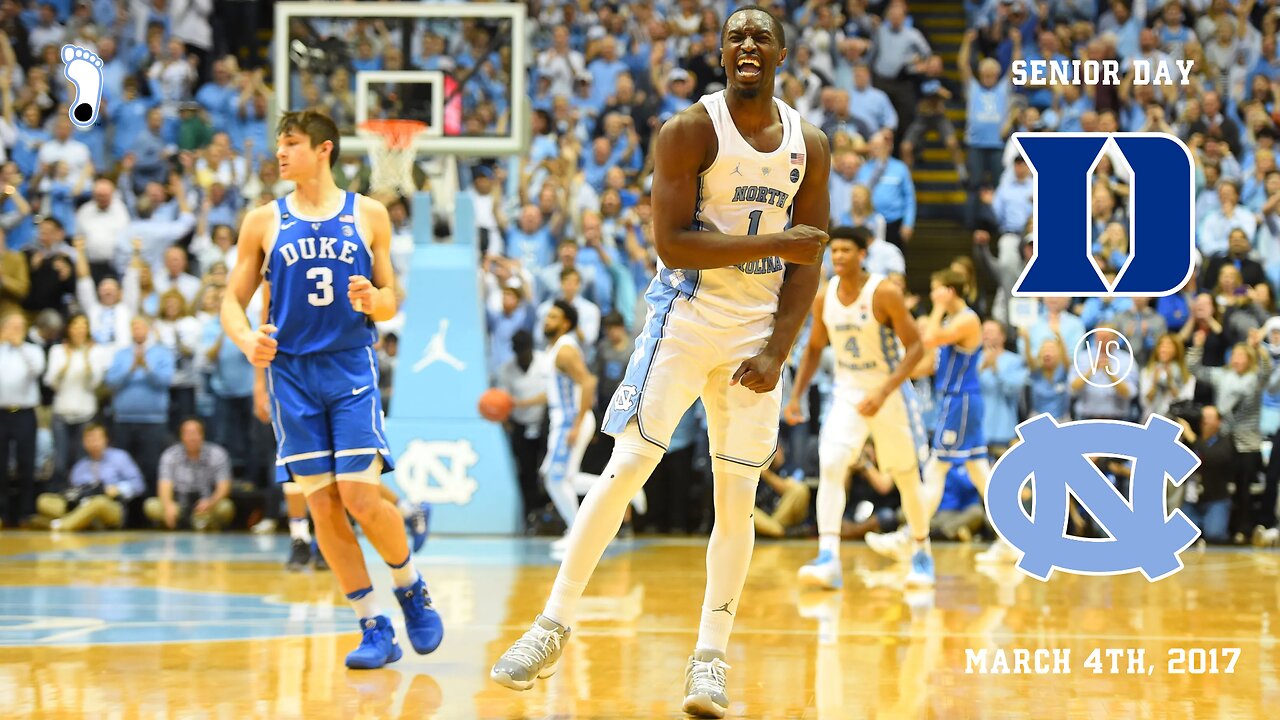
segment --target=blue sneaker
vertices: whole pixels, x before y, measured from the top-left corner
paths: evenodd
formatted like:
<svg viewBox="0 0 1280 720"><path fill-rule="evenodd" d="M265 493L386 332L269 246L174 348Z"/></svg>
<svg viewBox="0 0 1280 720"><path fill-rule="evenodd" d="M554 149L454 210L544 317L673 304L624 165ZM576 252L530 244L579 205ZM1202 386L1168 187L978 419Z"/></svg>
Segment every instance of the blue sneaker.
<svg viewBox="0 0 1280 720"><path fill-rule="evenodd" d="M915 551L911 559L911 569L906 578L906 585L913 587L922 587L935 585L935 577L934 563L931 554L923 549Z"/></svg>
<svg viewBox="0 0 1280 720"><path fill-rule="evenodd" d="M437 649L443 638L443 626L441 618L432 605L424 580L420 577L412 586L395 589L395 593L404 613L407 634L411 644L417 653L425 655Z"/></svg>
<svg viewBox="0 0 1280 720"><path fill-rule="evenodd" d="M386 616L380 615L373 618L365 618L360 621L363 634L360 646L346 656L346 667L356 669L376 669L400 659L403 653L395 638L394 629Z"/></svg>
<svg viewBox="0 0 1280 720"><path fill-rule="evenodd" d="M843 584L841 563L828 551L821 551L817 557L798 570L798 579L802 585L832 590L841 588Z"/></svg>
<svg viewBox="0 0 1280 720"><path fill-rule="evenodd" d="M430 505L424 502L418 504L412 514L405 519L406 531L412 539L412 549L415 554L425 545L428 536L430 509Z"/></svg>

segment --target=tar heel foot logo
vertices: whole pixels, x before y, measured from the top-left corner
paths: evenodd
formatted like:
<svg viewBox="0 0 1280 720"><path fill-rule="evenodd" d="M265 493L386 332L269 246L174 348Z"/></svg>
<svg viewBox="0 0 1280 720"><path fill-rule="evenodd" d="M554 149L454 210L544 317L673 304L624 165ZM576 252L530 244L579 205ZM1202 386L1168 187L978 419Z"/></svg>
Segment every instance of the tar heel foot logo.
<svg viewBox="0 0 1280 720"><path fill-rule="evenodd" d="M1046 581L1055 568L1075 574L1104 575L1140 572L1150 581L1160 580L1184 567L1179 555L1199 537L1199 529L1179 510L1167 513L1165 477L1178 486L1199 466L1199 458L1180 442L1181 427L1165 417L1152 414L1145 425L1117 421L1089 420L1060 424L1044 413L1017 426L1020 442L1008 450L993 467L986 495L988 519L1002 537L1024 554L1017 567L1032 577ZM1097 539L1068 536L1069 503L1073 494L1110 537ZM1122 458L1132 461L1129 499L1124 497L1089 459L1096 456ZM1022 505L1022 488L1028 479L1032 480L1034 516L1029 516Z"/></svg>
<svg viewBox="0 0 1280 720"><path fill-rule="evenodd" d="M404 453L396 459L396 480L411 502L419 503L467 505L478 488L478 481L470 475L470 471L479 459L469 440L462 439L455 441L433 441L413 440L409 442Z"/></svg>
<svg viewBox="0 0 1280 720"><path fill-rule="evenodd" d="M1014 296L1164 296L1176 292L1190 277L1193 269L1194 231L1194 176L1192 155L1184 143L1175 136L1158 133L1015 133L1013 137L1034 176L1035 253L1013 289ZM1130 256L1111 283L1106 280L1091 253L1091 192L1094 169L1105 152L1117 167L1127 166L1130 174L1129 217Z"/></svg>
<svg viewBox="0 0 1280 720"><path fill-rule="evenodd" d="M70 121L77 127L86 128L92 126L97 120L102 97L103 85L102 61L94 52L69 44L61 48L61 57L64 64L64 76L73 84L76 94L68 112Z"/></svg>

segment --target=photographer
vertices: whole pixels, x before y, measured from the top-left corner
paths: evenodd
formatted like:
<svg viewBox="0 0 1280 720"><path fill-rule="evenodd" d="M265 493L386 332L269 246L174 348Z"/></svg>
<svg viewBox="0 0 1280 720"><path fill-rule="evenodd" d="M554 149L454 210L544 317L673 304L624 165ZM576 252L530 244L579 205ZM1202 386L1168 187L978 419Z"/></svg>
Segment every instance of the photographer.
<svg viewBox="0 0 1280 720"><path fill-rule="evenodd" d="M224 529L234 519L235 509L229 497L231 489L231 467L228 454L220 445L205 442L205 428L200 420L191 417L182 423L180 429L180 443L170 447L161 455L158 476L158 496L148 499L144 505L144 513L153 524L172 530L182 526L188 526L198 531Z"/></svg>
<svg viewBox="0 0 1280 720"><path fill-rule="evenodd" d="M95 423L86 426L83 436L83 443L86 456L73 465L70 475L69 489L62 494L44 493L37 498L37 510L51 530L80 531L95 525L109 530L124 527L126 504L144 491L143 477L134 461L125 451L110 447L108 435L104 426Z"/></svg>

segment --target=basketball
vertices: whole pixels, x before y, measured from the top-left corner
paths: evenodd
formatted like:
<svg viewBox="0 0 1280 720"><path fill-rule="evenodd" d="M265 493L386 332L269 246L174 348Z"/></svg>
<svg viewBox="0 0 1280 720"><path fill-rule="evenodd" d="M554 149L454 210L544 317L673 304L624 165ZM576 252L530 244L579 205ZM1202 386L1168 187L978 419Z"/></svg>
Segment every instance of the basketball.
<svg viewBox="0 0 1280 720"><path fill-rule="evenodd" d="M480 397L478 403L478 411L484 419L494 422L504 422L509 417L515 406L514 398L506 391L499 388L489 388Z"/></svg>

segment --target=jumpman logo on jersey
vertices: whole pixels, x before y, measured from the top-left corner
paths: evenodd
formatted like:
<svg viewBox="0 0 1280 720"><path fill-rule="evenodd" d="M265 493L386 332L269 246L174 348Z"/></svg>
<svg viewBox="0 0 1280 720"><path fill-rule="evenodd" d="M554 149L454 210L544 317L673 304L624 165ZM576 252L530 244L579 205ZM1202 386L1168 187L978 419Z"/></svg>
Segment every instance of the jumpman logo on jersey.
<svg viewBox="0 0 1280 720"><path fill-rule="evenodd" d="M428 366L438 361L443 362L459 371L465 370L465 364L446 350L445 345L445 340L449 322L448 319L441 319L438 331L428 342L421 358L413 367L414 372L420 372Z"/></svg>
<svg viewBox="0 0 1280 720"><path fill-rule="evenodd" d="M729 609L729 607L733 601L732 599L719 607L714 609L712 612L723 612L732 616L733 614Z"/></svg>
<svg viewBox="0 0 1280 720"><path fill-rule="evenodd" d="M743 175L740 169L740 163L736 164L735 168L731 173L731 175L737 175L741 176Z"/></svg>

